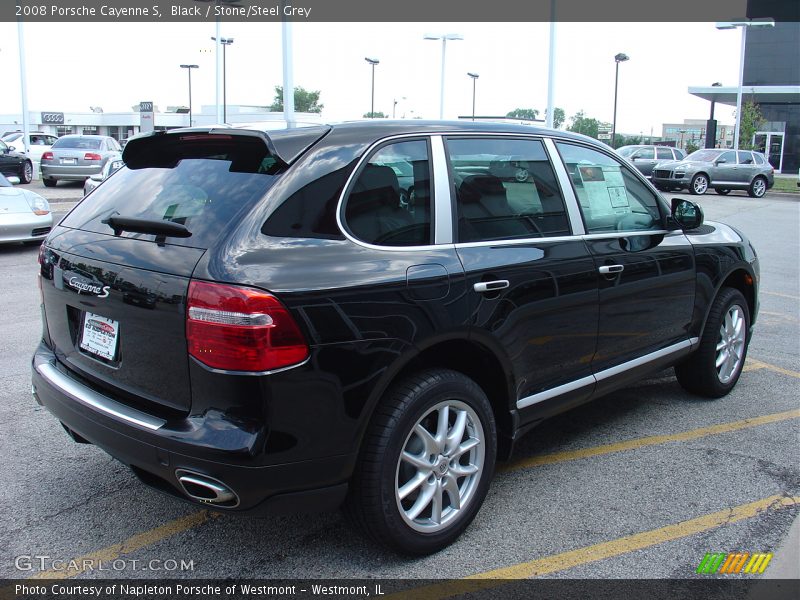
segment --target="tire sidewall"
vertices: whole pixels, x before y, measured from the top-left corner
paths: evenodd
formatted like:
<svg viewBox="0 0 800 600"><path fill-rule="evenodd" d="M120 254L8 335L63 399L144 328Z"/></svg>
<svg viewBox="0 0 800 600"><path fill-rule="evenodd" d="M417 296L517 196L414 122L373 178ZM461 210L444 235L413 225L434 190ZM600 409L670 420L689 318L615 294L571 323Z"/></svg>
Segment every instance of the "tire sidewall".
<svg viewBox="0 0 800 600"><path fill-rule="evenodd" d="M706 325L702 342L703 346L702 351L708 354L706 358L709 362L709 368L714 370L713 381L721 396L725 395L734 388L739 379L746 360L750 339L750 324L751 320L749 308L745 298L738 289L726 288L720 297L721 307L718 314L710 315L709 320ZM719 379L715 364L716 358L716 345L719 340L719 331L729 310L733 305L738 305L742 310L745 322L745 337L741 360L737 370L727 383L722 383Z"/></svg>
<svg viewBox="0 0 800 600"><path fill-rule="evenodd" d="M390 435L380 473L380 487L381 507L386 526L393 532L396 547L410 554L427 554L438 550L451 543L461 534L475 517L485 497L493 477L496 455L496 427L490 405L482 389L470 379L458 373L444 371L449 376L440 378L433 385L427 386L411 400ZM471 407L480 419L484 434L484 468L476 490L468 505L452 525L441 531L433 533L424 533L411 529L400 514L395 495L397 468L400 454L413 427L434 406L446 400L457 400Z"/></svg>

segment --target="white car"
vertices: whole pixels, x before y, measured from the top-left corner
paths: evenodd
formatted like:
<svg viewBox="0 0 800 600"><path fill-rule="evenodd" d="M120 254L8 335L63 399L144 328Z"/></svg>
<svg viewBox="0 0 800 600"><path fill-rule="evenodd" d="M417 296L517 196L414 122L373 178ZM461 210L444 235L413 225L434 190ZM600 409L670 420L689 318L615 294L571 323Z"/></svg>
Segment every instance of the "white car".
<svg viewBox="0 0 800 600"><path fill-rule="evenodd" d="M85 181L83 194L85 196L96 188L102 182L125 165L121 158L121 153L117 153L117 155L109 158L100 174L92 175Z"/></svg>
<svg viewBox="0 0 800 600"><path fill-rule="evenodd" d="M25 153L23 138L23 132L19 131L17 132L8 133L1 138L8 145L14 147L16 152L26 154L32 161L41 162L41 158L45 151L50 150L53 144L58 138L53 135L40 132L29 132L29 152Z"/></svg>
<svg viewBox="0 0 800 600"><path fill-rule="evenodd" d="M53 218L48 202L42 196L25 189L14 187L4 176L0 175L0 243L13 242L40 243L51 230L53 223Z"/></svg>

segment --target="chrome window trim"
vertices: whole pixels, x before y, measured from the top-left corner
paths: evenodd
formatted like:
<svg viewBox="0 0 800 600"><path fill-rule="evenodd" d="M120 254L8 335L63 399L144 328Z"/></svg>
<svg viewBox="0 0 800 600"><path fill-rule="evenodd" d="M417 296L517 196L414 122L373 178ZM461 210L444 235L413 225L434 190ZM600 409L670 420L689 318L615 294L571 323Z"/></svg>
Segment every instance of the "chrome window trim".
<svg viewBox="0 0 800 600"><path fill-rule="evenodd" d="M503 239L457 243L453 246L457 249L461 248L480 247L495 247L515 245L536 245L541 244L574 241L579 241L583 238L577 235L571 235L567 236L540 237L524 238Z"/></svg>
<svg viewBox="0 0 800 600"><path fill-rule="evenodd" d="M443 139L441 135L432 135L430 138L431 158L433 182L432 186L434 210L434 245L453 244L453 205L451 195L452 186Z"/></svg>
<svg viewBox="0 0 800 600"><path fill-rule="evenodd" d="M152 416L111 399L85 386L59 371L52 363L44 362L35 365L35 369L47 383L74 401L98 411L113 418L154 431L159 429L166 424L165 420Z"/></svg>
<svg viewBox="0 0 800 600"><path fill-rule="evenodd" d="M360 174L362 165L367 161L377 147L400 140L411 140L416 139L423 140L432 147L432 135L428 133L407 133L383 137L371 144L365 151L348 177L338 200L336 211L336 217L337 225L346 239L362 247L375 250L402 252L415 251L446 248L447 244L432 244L413 246L385 246L373 244L360 240L351 234L344 225L343 216L344 201L349 192L356 174ZM436 197L436 190L432 189L433 196L432 201L434 226L439 220L436 212L438 204ZM436 174L432 173L435 183L437 179ZM428 156L433 167L432 156Z"/></svg>
<svg viewBox="0 0 800 600"><path fill-rule="evenodd" d="M692 348L698 344L699 338L693 337L618 365L579 379L518 400L516 404L518 409L525 408L552 398L596 383L667 356L679 353Z"/></svg>
<svg viewBox="0 0 800 600"><path fill-rule="evenodd" d="M604 233L600 233L586 234L581 236L582 239L587 240L602 239L639 236L648 235L666 235L672 232L666 230L632 230L628 231L619 231Z"/></svg>
<svg viewBox="0 0 800 600"><path fill-rule="evenodd" d="M556 147L555 142L552 138L543 138L543 143L555 172L561 191L573 235L582 235L586 233L585 227L577 197L575 192L567 170L562 158Z"/></svg>

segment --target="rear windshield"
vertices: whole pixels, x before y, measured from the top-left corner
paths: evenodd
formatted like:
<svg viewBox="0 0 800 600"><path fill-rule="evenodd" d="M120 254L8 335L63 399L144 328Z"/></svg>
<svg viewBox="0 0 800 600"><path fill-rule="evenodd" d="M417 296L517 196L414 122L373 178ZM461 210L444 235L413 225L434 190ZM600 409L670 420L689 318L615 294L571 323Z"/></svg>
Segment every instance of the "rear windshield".
<svg viewBox="0 0 800 600"><path fill-rule="evenodd" d="M282 170L261 142L247 139L246 143L178 143L160 147L152 154L154 166L150 166L139 156L128 165L107 180L69 214L61 224L66 227L113 235L112 227L102 222L112 216L129 217L159 221L163 220L183 224L192 233L188 238L167 237L166 243L207 249L229 226L238 222L237 215L249 210L261 199ZM154 240L154 234L122 232L122 236Z"/></svg>
<svg viewBox="0 0 800 600"><path fill-rule="evenodd" d="M98 138L87 138L77 137L71 138L67 137L63 137L56 140L52 147L54 148L68 148L90 150L100 149L102 140Z"/></svg>

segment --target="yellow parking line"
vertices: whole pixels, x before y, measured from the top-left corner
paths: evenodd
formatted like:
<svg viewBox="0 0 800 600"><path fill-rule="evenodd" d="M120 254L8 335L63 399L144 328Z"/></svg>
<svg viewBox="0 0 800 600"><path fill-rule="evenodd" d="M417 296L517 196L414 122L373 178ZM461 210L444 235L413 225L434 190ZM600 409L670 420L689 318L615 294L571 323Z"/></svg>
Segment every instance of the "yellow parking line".
<svg viewBox="0 0 800 600"><path fill-rule="evenodd" d="M570 461L673 442L691 440L707 436L731 432L770 423L793 419L800 418L800 408L787 411L761 416L748 419L720 424L672 434L661 435L638 438L616 443L575 450L552 453L519 460L504 466L498 471L509 472L544 465Z"/></svg>
<svg viewBox="0 0 800 600"><path fill-rule="evenodd" d="M791 497L776 495L753 502L729 508L675 524L537 559L468 576L460 581L450 582L404 591L403 597L418 600L437 600L461 594L471 593L493 587L502 586L508 580L522 579L545 575L629 553L701 533L726 525L755 517L767 511L775 511L800 505L800 496Z"/></svg>
<svg viewBox="0 0 800 600"><path fill-rule="evenodd" d="M792 377L796 378L800 378L800 372L782 368L774 365L753 359L748 358L745 367L752 365L752 369L766 369Z"/></svg>
<svg viewBox="0 0 800 600"><path fill-rule="evenodd" d="M47 570L39 572L28 579L63 579L77 576L87 570L83 565L99 564L100 562L109 563L123 555L131 553L204 523L218 515L204 510L178 518L156 528L135 535L122 542L72 560L65 564L76 568L66 568L62 570Z"/></svg>

